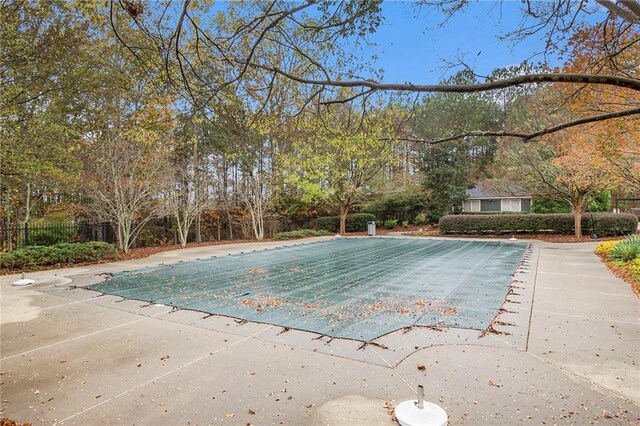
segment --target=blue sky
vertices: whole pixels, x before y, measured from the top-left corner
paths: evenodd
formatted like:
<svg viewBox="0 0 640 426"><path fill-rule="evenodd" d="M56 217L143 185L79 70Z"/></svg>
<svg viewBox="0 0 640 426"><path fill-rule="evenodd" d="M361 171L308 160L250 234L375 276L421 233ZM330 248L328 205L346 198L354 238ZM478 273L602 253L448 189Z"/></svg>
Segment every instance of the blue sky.
<svg viewBox="0 0 640 426"><path fill-rule="evenodd" d="M455 61L458 55L464 55L465 61L480 74L487 74L495 68L518 64L525 60L530 59L533 53L544 51L544 44L542 38L535 38L519 43L498 40L498 36L503 35L517 28L522 18L520 8L522 3L518 1L505 1L500 9L495 8L495 3L491 1L482 1L472 4L466 9L457 14L440 28L444 16L434 14L424 10L416 16L417 11L409 1L385 1L382 5L385 21L374 35L367 38L378 46L370 49L370 54L375 54L380 58L373 64L385 70L384 82L410 82L420 84L436 83L443 77L450 75L456 71L446 70L446 61ZM562 65L556 56L546 57L552 66ZM534 63L546 59L539 55L532 58Z"/></svg>

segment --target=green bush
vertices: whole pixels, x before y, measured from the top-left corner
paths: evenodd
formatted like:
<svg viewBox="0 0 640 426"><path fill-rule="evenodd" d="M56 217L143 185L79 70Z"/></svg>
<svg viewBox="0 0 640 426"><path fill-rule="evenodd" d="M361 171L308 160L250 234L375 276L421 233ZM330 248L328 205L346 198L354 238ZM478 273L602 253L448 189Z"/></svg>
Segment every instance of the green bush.
<svg viewBox="0 0 640 426"><path fill-rule="evenodd" d="M106 259L112 259L116 257L117 253L115 247L110 244L102 242L90 242L88 243L63 243L50 246L31 246L19 249L6 253L0 253L0 267L3 269L24 269L47 265L68 264Z"/></svg>
<svg viewBox="0 0 640 426"><path fill-rule="evenodd" d="M592 199L587 206L585 210L588 212L606 212L611 210L611 193L607 191L596 195Z"/></svg>
<svg viewBox="0 0 640 426"><path fill-rule="evenodd" d="M347 232L358 232L367 230L367 222L372 221L376 221L375 215L366 213L356 213L347 215L345 226ZM325 230L332 233L337 232L339 227L339 216L329 216L325 217L319 217L315 219L315 228L319 230Z"/></svg>
<svg viewBox="0 0 640 426"><path fill-rule="evenodd" d="M444 216L439 222L441 232L447 234L484 234L525 233L539 233L544 232L566 234L574 234L574 218L572 214L507 214L503 215L452 215ZM600 237L630 234L635 233L637 228L638 219L635 215L629 214L597 213L590 213L582 215L582 230L585 235L594 232Z"/></svg>
<svg viewBox="0 0 640 426"><path fill-rule="evenodd" d="M63 212L50 213L42 217L35 220L29 224L29 245L36 246L42 245L46 246L55 244L72 242L76 235L76 231L75 227L72 223L72 217Z"/></svg>
<svg viewBox="0 0 640 426"><path fill-rule="evenodd" d="M514 211L470 211L468 212L464 212L464 214L469 215L484 215L503 214L528 214L528 212Z"/></svg>
<svg viewBox="0 0 640 426"><path fill-rule="evenodd" d="M388 229L392 229L397 225L398 221L394 219L389 219L384 221L384 226Z"/></svg>
<svg viewBox="0 0 640 426"><path fill-rule="evenodd" d="M427 220L427 217L425 213L419 213L419 214L415 216L414 221L413 219L414 224L418 225L425 224Z"/></svg>
<svg viewBox="0 0 640 426"><path fill-rule="evenodd" d="M333 234L329 231L323 230L299 229L301 230L296 230L292 231L276 233L274 239L277 240L287 240L319 236L325 236Z"/></svg>
<svg viewBox="0 0 640 426"><path fill-rule="evenodd" d="M542 197L536 197L533 197L531 209L531 213L545 214L554 213L570 213L571 209L570 205L566 202Z"/></svg>
<svg viewBox="0 0 640 426"><path fill-rule="evenodd" d="M411 187L399 192L384 194L378 199L369 203L363 207L364 211L370 213L383 220L392 219L397 219L401 221L409 221L413 218L420 212L424 210L426 206L426 199L423 191L419 188L415 187Z"/></svg>
<svg viewBox="0 0 640 426"><path fill-rule="evenodd" d="M629 262L634 260L640 258L640 236L636 234L637 235L631 235L623 240L617 243L611 250L608 256L613 260Z"/></svg>
<svg viewBox="0 0 640 426"><path fill-rule="evenodd" d="M34 227L29 230L29 245L36 246L47 246L62 243L67 243L73 240L76 235L76 231L72 224L46 224L41 227Z"/></svg>
<svg viewBox="0 0 640 426"><path fill-rule="evenodd" d="M404 228L408 228L409 226L409 222L405 220L406 221L402 221L402 227Z"/></svg>

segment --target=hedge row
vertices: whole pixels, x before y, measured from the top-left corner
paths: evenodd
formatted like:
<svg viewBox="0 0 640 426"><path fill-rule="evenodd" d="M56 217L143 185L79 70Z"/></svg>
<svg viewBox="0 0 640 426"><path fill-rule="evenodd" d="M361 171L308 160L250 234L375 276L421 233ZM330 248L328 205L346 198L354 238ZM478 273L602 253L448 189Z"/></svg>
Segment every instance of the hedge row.
<svg viewBox="0 0 640 426"><path fill-rule="evenodd" d="M45 265L68 264L106 259L113 259L118 255L114 245L103 242L89 242L87 243L63 243L50 246L31 246L14 250L6 253L0 253L0 267L3 269L19 269L32 268Z"/></svg>
<svg viewBox="0 0 640 426"><path fill-rule="evenodd" d="M348 214L345 225L347 232L358 232L367 230L367 222L371 221L376 222L376 215L365 213ZM339 227L339 216L329 216L325 217L319 217L315 219L315 228L319 230L325 230L329 232L337 232Z"/></svg>
<svg viewBox="0 0 640 426"><path fill-rule="evenodd" d="M529 214L529 212L517 211L467 211L469 212L464 212L465 215L485 215L489 214L493 215L498 214Z"/></svg>
<svg viewBox="0 0 640 426"><path fill-rule="evenodd" d="M332 235L330 231L322 230L300 229L298 230L283 232L276 233L274 239L277 240L287 240L304 238L308 237L325 236Z"/></svg>
<svg viewBox="0 0 640 426"><path fill-rule="evenodd" d="M574 218L572 214L505 214L503 215L450 215L442 217L439 223L441 232L445 234L494 234L517 233L541 233L546 232L550 233L569 234L574 234ZM629 214L601 213L588 213L582 215L582 232L587 235L594 232L600 237L630 234L637 231L638 219L635 215Z"/></svg>

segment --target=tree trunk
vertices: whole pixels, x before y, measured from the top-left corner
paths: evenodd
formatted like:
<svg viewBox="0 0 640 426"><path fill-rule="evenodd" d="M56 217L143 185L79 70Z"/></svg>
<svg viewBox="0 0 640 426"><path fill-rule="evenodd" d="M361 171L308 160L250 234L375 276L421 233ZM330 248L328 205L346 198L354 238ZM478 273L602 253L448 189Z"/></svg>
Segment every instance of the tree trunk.
<svg viewBox="0 0 640 426"><path fill-rule="evenodd" d="M582 223L582 209L583 199L581 195L572 201L572 205L574 217L574 229L575 227L574 234L576 239L580 239L582 236L581 221Z"/></svg>
<svg viewBox="0 0 640 426"><path fill-rule="evenodd" d="M195 221L195 242L200 243L202 242L201 229L201 213L200 213L196 216Z"/></svg>
<svg viewBox="0 0 640 426"><path fill-rule="evenodd" d="M575 235L576 239L578 239L582 237L581 223L582 219L582 214L581 210L575 209L574 210L574 217Z"/></svg>
<svg viewBox="0 0 640 426"><path fill-rule="evenodd" d="M346 221L350 206L346 203L341 201L339 211L339 222L340 220L339 231L340 235L346 235Z"/></svg>

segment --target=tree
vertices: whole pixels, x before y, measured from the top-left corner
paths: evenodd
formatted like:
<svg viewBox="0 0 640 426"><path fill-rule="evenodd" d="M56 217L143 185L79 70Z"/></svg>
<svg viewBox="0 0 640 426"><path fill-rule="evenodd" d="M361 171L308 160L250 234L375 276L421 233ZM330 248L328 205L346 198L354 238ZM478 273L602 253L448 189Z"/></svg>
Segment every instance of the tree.
<svg viewBox="0 0 640 426"><path fill-rule="evenodd" d="M33 208L45 197L76 190L81 163L76 156L80 146L82 125L82 91L90 81L94 56L87 48L86 40L90 38L86 21L64 2L21 1L23 2L0 2L0 114L0 191L1 211L9 223L15 220L26 223L31 219Z"/></svg>
<svg viewBox="0 0 640 426"><path fill-rule="evenodd" d="M212 206L212 200L209 192L209 188L204 169L205 165L201 150L199 138L201 138L197 129L200 120L194 117L195 123L184 123L180 133L176 135L177 139L172 153L171 174L174 182L167 187L166 207L175 220L177 229L178 238L182 247L186 246L189 231L191 227L204 210Z"/></svg>
<svg viewBox="0 0 640 426"><path fill-rule="evenodd" d="M622 87L640 91L640 79L602 73L585 73L550 72L529 74L474 84L453 84L381 83L374 73L366 76L363 61L354 61L348 53L348 48L375 31L383 18L379 1L363 2L356 0L336 2L310 0L300 3L267 2L243 3L230 9L237 24L232 28L218 28L206 8L198 7L199 3L184 0L182 4L168 3L156 13L145 13L141 4L129 2L116 6L111 1L109 9L124 8L127 13L118 15L122 20L133 19L158 47L157 52L165 63L175 61L181 64L180 70L191 69L207 54L217 58L217 62L229 71L221 78L212 80L182 72L178 77L187 86L201 87L214 93L228 85L242 86L243 80L253 69L271 73L273 81L282 78L301 83L308 88L308 104L315 100L329 104L334 102L340 89L348 88L356 92L345 102L368 97L377 92L390 91L429 93L472 93L492 91L516 86L546 83L559 86L567 84L575 88L587 85ZM521 39L545 32L548 49L553 49L583 24L588 16L598 9L611 12L597 25L601 27L611 21L615 22L614 38L606 45L609 62L615 63L617 54L637 44L638 39L623 43L618 35L625 27L640 25L640 3L636 0L617 2L610 0L597 0L598 5L592 6L581 0L556 0L548 3L525 1L522 10L523 18L521 26L511 35ZM529 140L579 125L639 114L640 109L636 106L577 118L527 132L507 130L491 131L471 131L432 141L437 142L471 136L509 136ZM418 6L434 7L450 15L463 12L468 0L423 0ZM263 55L261 49L265 43L276 43L273 49L278 55ZM189 40L185 40L184 34L192 35ZM267 93L271 86L266 86L262 90ZM291 60L282 62L283 55ZM237 46L249 46L239 51ZM193 37L200 41L194 46ZM132 11L130 4L137 4ZM347 60L333 60L343 57Z"/></svg>
<svg viewBox="0 0 640 426"><path fill-rule="evenodd" d="M422 145L418 150L417 166L424 176L423 187L427 196L427 212L431 221L436 221L442 216L449 213L453 210L459 212L463 202L466 198L466 189L475 182L486 177L486 166L492 163L497 144L496 137L468 137L462 140L456 140L434 145ZM487 99L477 94L466 95L456 94L437 94L428 97L418 109L413 120L411 138L424 140L440 139L472 129L479 129L485 131L500 129L504 121L503 113L494 99ZM474 75L466 70L447 80L446 84L472 84L476 80Z"/></svg>
<svg viewBox="0 0 640 426"><path fill-rule="evenodd" d="M599 154L589 135L580 135L563 133L543 142L531 143L513 142L502 147L498 155L502 164L504 176L528 190L534 195L559 200L569 205L574 215L575 237L581 238L581 215L594 197L615 185L615 181Z"/></svg>
<svg viewBox="0 0 640 426"><path fill-rule="evenodd" d="M366 116L353 115L347 108L335 108L322 116L309 117L303 135L299 135L288 158L285 159L287 172L287 182L296 186L304 191L303 200L326 200L336 207L340 219L339 234L346 234L346 218L349 212L356 203L363 201L368 192L372 191L375 180L388 165L399 161L392 148L394 134L391 133L390 117L372 113Z"/></svg>
<svg viewBox="0 0 640 426"><path fill-rule="evenodd" d="M620 75L640 80L640 68L637 63L640 56L640 45L630 43L640 38L640 32L634 31L631 27L619 32L611 24L602 31L597 27L587 26L576 32L569 44L569 60L565 66L568 72L605 72L611 75ZM614 119L589 125L579 130L589 133L605 164L613 175L618 177L625 190L631 189L640 192L640 122L637 116ZM622 106L627 108L640 105L640 92L616 87L593 87L587 86L572 95L566 103L567 106L581 115L615 111ZM616 34L618 42L630 47L616 54L615 62L607 60L606 48L611 42L611 34ZM570 94L564 91L565 97Z"/></svg>
<svg viewBox="0 0 640 426"><path fill-rule="evenodd" d="M102 220L114 223L117 239L118 249L127 253L146 223L162 211L162 201L159 195L167 185L167 152L146 141L155 139L155 135L140 129L126 131L110 132L90 147L92 155L87 161L89 166L85 175L88 193L92 198L92 202L88 207Z"/></svg>

